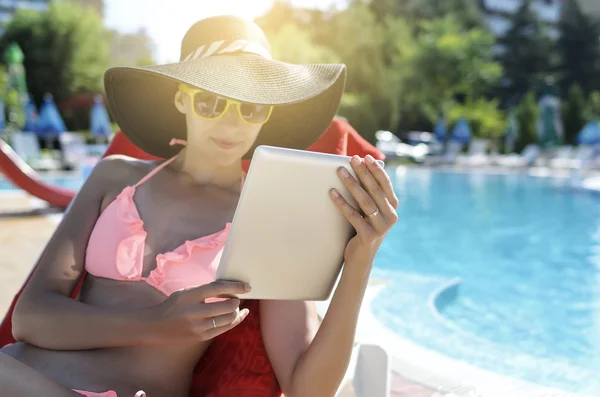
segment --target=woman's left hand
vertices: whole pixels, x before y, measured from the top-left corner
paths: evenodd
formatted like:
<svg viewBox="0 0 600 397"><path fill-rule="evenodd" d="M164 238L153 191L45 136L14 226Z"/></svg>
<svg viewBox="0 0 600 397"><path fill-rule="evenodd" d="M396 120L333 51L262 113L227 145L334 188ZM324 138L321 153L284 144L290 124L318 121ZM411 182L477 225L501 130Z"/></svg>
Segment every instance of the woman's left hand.
<svg viewBox="0 0 600 397"><path fill-rule="evenodd" d="M335 188L330 191L331 196L335 203L355 229L357 233L348 243L344 255L346 270L369 272L375 256L384 238L392 226L397 222L398 218L396 211L399 202L394 192L390 179L382 167L368 154L364 161L357 156L352 156L351 165L358 178L360 183L343 167L338 170L338 174L346 187L358 204L365 215L363 216L358 209L353 208L339 193Z"/></svg>

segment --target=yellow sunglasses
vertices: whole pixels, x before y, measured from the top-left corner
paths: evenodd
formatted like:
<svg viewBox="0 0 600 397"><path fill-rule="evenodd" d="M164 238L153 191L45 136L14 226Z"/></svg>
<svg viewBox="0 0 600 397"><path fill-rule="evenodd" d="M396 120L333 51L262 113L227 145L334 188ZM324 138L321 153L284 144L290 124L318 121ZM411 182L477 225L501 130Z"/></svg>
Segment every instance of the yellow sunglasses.
<svg viewBox="0 0 600 397"><path fill-rule="evenodd" d="M270 119L274 106L270 105L263 105L241 102L221 97L217 95L196 88L192 88L184 84L179 84L179 90L189 95L193 105L193 110L197 117L207 120L217 120L224 116L232 105L235 105L238 114L240 118L249 124L264 124Z"/></svg>

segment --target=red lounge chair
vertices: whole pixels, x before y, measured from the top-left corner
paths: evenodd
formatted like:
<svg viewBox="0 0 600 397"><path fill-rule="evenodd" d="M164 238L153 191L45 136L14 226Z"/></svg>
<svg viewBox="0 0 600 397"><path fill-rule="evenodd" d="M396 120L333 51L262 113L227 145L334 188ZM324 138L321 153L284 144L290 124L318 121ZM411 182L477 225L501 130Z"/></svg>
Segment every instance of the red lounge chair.
<svg viewBox="0 0 600 397"><path fill-rule="evenodd" d="M237 327L215 339L200 360L195 370L190 397L230 397L234 396L263 397L273 397L281 395L279 387L265 350L260 331L259 307L257 301L247 301L245 305L250 308L250 315ZM336 154L365 156L370 154L377 159L383 160L385 156L363 138L346 122L336 118L322 137L307 150ZM121 132L117 132L104 156L115 154L124 154L141 159L158 159L142 151L130 142ZM0 347L14 342L11 319L15 304L29 279L30 275L14 298L7 314L0 326ZM72 296L77 296L85 274L74 290ZM250 162L245 160L243 168L247 171Z"/></svg>

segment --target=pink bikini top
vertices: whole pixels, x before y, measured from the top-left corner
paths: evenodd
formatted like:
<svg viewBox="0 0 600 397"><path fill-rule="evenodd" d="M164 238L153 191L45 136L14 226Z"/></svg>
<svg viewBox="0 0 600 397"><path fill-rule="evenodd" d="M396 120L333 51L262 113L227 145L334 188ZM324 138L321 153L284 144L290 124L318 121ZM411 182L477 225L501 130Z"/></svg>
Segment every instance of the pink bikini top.
<svg viewBox="0 0 600 397"><path fill-rule="evenodd" d="M127 186L100 215L90 236L86 252L86 271L97 277L125 281L143 281L168 296L176 290L203 285L214 281L217 269L230 226L229 221L223 230L216 233L185 242L173 251L157 254L156 259L156 268L146 277L142 276L144 251L147 233L134 200L135 190L177 157L173 157L158 166L133 186ZM171 141L177 143L186 143L181 141Z"/></svg>

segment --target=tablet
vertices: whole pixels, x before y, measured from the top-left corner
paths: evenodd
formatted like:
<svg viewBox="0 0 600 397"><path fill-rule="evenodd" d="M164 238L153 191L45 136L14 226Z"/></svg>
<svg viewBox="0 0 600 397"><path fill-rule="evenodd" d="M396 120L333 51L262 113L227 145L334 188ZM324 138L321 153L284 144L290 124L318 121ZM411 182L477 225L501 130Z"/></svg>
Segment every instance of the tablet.
<svg viewBox="0 0 600 397"><path fill-rule="evenodd" d="M345 246L355 233L354 229L331 199L328 191L335 187L354 208L358 206L337 175L337 168L344 166L355 176L350 163L352 157L267 146L262 145L255 149L216 275L217 279L244 281L252 287L251 292L238 296L242 299L323 301L329 298L342 268Z"/></svg>

